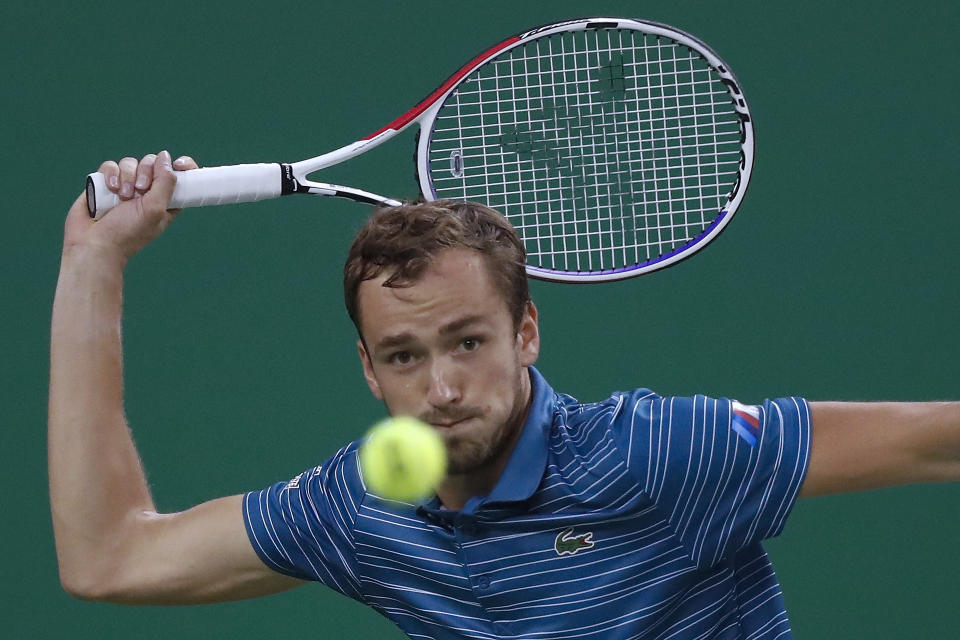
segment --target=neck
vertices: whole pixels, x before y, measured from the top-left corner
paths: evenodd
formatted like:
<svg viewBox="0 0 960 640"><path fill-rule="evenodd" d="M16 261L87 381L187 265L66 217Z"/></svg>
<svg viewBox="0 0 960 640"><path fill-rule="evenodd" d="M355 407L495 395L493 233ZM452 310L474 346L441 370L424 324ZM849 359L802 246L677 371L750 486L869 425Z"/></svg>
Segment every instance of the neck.
<svg viewBox="0 0 960 640"><path fill-rule="evenodd" d="M529 371L524 368L521 378L521 409L511 416L509 427L509 436L499 452L484 464L465 473L448 475L437 491L437 496L444 507L457 511L461 510L469 499L475 496L484 496L489 494L497 484L511 456L522 433L532 401L532 390Z"/></svg>

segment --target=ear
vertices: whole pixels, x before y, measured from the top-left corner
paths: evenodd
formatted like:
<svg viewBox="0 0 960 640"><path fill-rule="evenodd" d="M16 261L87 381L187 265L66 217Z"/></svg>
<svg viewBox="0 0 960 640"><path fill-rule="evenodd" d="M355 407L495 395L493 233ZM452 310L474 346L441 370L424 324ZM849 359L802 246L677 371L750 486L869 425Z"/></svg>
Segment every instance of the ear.
<svg viewBox="0 0 960 640"><path fill-rule="evenodd" d="M362 340L358 339L357 343L359 356L361 360L363 368L363 373L366 381L371 392L378 400L383 401L383 397L380 388L379 384L374 373L371 360Z"/></svg>
<svg viewBox="0 0 960 640"><path fill-rule="evenodd" d="M540 340L538 324L538 311L533 301L529 301L520 322L517 335L517 342L521 366L530 366L534 364L538 358L540 346Z"/></svg>

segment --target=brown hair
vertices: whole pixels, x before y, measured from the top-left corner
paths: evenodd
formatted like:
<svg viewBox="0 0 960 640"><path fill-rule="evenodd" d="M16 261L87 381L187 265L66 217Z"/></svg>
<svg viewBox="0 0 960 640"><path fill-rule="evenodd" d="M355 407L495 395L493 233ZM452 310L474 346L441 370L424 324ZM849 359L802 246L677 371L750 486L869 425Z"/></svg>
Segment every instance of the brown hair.
<svg viewBox="0 0 960 640"><path fill-rule="evenodd" d="M387 287L405 287L414 284L438 252L450 248L469 248L481 253L494 283L499 290L512 316L514 327L518 328L530 296L525 271L525 250L522 242L509 222L495 210L476 203L444 200L378 208L357 234L351 246L344 268L344 294L347 311L362 338L358 300L359 287L362 282L378 277L385 268L394 270L382 284Z"/></svg>

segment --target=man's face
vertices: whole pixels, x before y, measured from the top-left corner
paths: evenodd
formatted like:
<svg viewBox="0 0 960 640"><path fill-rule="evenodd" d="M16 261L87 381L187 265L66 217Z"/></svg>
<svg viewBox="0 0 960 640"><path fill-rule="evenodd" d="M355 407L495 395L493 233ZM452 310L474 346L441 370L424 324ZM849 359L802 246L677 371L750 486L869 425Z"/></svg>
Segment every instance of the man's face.
<svg viewBox="0 0 960 640"><path fill-rule="evenodd" d="M357 295L364 341L357 341L366 379L373 394L385 403L391 415L411 415L433 424L447 443L450 474L468 473L499 461L521 427L531 390L527 368L535 362L540 348L535 307L531 304L516 330L506 303L490 277L482 255L469 249L449 249L437 254L416 283L406 287L382 287L389 272L361 284Z"/></svg>

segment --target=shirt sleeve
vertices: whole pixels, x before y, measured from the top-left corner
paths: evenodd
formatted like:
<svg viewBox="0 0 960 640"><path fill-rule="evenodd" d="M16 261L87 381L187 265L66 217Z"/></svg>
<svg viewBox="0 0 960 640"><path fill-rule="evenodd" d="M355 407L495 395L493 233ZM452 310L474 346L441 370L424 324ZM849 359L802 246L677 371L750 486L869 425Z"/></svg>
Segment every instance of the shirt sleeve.
<svg viewBox="0 0 960 640"><path fill-rule="evenodd" d="M287 482L280 482L260 491L253 491L244 496L244 522L253 548L266 565L281 573L304 580L319 581L351 598L361 599L355 555L353 527L362 490L357 473L356 451L348 446L321 466L304 472Z"/></svg>
<svg viewBox="0 0 960 640"><path fill-rule="evenodd" d="M742 405L735 401L698 396L687 398L662 398L645 390L626 395L617 416L619 438L626 449L628 467L676 532L698 566L710 566L752 544L779 534L796 500L809 463L811 431L809 405L800 398L782 398L754 406Z"/></svg>

